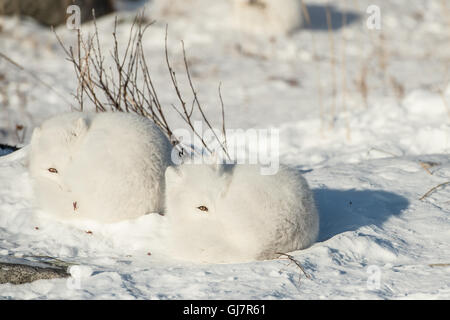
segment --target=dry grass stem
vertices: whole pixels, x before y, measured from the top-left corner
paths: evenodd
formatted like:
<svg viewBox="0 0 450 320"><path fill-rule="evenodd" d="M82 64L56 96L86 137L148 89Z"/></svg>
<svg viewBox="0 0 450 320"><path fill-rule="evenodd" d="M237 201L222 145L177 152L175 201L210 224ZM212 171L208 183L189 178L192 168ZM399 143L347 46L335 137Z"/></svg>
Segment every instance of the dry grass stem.
<svg viewBox="0 0 450 320"><path fill-rule="evenodd" d="M331 56L330 60L330 64L332 80L332 96L331 113L330 128L334 128L334 124L336 115L336 108L337 110L336 101L337 90L336 67L336 57L335 42L333 32L332 20L329 5L326 5L326 18L328 29L328 37Z"/></svg>
<svg viewBox="0 0 450 320"><path fill-rule="evenodd" d="M433 175L433 174L430 170L430 168L432 168L436 166L441 165L439 163L426 161L419 161L419 163L421 166L428 174Z"/></svg>
<svg viewBox="0 0 450 320"><path fill-rule="evenodd" d="M342 36L341 59L341 64L342 70L341 68L342 84L342 107L344 114L346 126L346 136L348 141L352 140L351 139L351 131L350 127L348 110L347 101L347 96L348 92L347 85L347 74L346 51L346 47L347 41L345 35L345 28L347 24L347 14L345 11L342 16L342 29L343 27Z"/></svg>
<svg viewBox="0 0 450 320"><path fill-rule="evenodd" d="M277 252L276 254L278 254L281 256L283 256L291 262L289 263L294 263L300 270L305 276L306 278L311 280L312 278L312 276L306 272L304 268L298 260L297 260L291 255L284 253ZM301 279L301 273L299 276L299 283Z"/></svg>
<svg viewBox="0 0 450 320"><path fill-rule="evenodd" d="M320 66L318 58L315 35L314 32L310 32L311 36L311 40L313 53L313 62L315 66L316 72L316 79L317 95L319 108L320 112L321 126L321 135L324 136L325 118L325 112L323 100L323 93L321 75ZM302 11L306 21L307 26L311 26L311 21L309 12L303 0L301 0Z"/></svg>
<svg viewBox="0 0 450 320"><path fill-rule="evenodd" d="M431 189L418 200L423 200L429 196L435 191L438 189L447 185L450 185L450 181L449 181L442 183L436 186Z"/></svg>
<svg viewBox="0 0 450 320"><path fill-rule="evenodd" d="M94 29L93 35L84 36L79 28L77 32L77 48L66 47L54 30L55 35L67 58L72 64L78 81L78 85L75 97L79 110L83 112L85 100L89 100L94 105L97 112L113 111L134 113L150 119L164 132L182 154L186 147L197 153L194 145L185 145L173 134L173 130L168 120L167 112L173 108L184 121L209 153L213 152L204 139L202 133L196 131L193 121L194 112L198 112L201 116L201 120L212 130L211 122L207 117L201 104L192 80L183 41L182 48L185 70L193 98L192 104L189 108L182 93L175 73L170 62L168 48L168 30L166 26L165 43L165 54L166 64L174 91L180 105L163 106L160 100L144 50L143 39L145 33L154 22L146 22L143 12L136 16L131 27L123 54L120 54L117 32L118 21L116 16L113 33L113 48L110 53L110 58L112 62L108 64L105 54L103 53L94 12L94 17L93 21ZM224 126L225 112L221 92L219 92L221 104L223 131L225 131ZM216 134L215 136L224 153L229 157L227 148Z"/></svg>

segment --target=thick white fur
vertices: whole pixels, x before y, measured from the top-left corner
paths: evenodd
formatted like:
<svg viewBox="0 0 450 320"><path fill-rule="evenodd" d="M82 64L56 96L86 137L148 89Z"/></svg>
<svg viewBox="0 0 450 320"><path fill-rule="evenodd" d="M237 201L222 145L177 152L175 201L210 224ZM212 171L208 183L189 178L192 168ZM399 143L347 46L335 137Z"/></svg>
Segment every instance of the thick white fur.
<svg viewBox="0 0 450 320"><path fill-rule="evenodd" d="M196 165L182 165L178 167L169 167L166 171L166 217L171 221L170 228L172 233L171 250L173 255L186 260L206 262L232 262L267 259L272 259L284 253L310 246L318 237L319 219L312 193L306 181L298 171L282 166L276 175L268 176L261 175L259 166L246 165L226 166ZM208 212L199 210L200 205L208 208Z"/></svg>
<svg viewBox="0 0 450 320"><path fill-rule="evenodd" d="M34 130L30 146L29 168L38 205L45 211L62 220L85 219L103 222L113 222L137 217L152 212L162 212L164 208L164 171L170 164L171 143L153 122L143 117L124 113L82 113L76 112L56 116L46 121L39 127ZM49 173L49 168L57 169L57 173Z"/></svg>
<svg viewBox="0 0 450 320"><path fill-rule="evenodd" d="M232 0L233 4L233 11L234 23L237 28L245 32L269 36L284 35L289 33L300 27L302 23L302 10L300 0Z"/></svg>

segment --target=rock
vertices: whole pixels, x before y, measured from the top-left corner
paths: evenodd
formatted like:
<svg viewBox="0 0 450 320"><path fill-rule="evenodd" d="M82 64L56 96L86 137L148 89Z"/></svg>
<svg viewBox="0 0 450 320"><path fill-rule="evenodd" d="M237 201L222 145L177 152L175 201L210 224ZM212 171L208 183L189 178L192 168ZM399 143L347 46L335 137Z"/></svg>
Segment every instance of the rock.
<svg viewBox="0 0 450 320"><path fill-rule="evenodd" d="M45 279L66 278L71 275L66 271L66 268L60 267L56 267L52 266L46 267L33 266L24 264L8 263L0 262L0 284L10 283L15 285L27 283L32 282L38 280Z"/></svg>

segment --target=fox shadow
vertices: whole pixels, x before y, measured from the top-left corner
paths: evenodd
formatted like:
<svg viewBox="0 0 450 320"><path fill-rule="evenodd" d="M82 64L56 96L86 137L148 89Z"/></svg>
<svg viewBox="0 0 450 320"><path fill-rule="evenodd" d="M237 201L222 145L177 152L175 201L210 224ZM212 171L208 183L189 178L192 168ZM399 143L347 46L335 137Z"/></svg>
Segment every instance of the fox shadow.
<svg viewBox="0 0 450 320"><path fill-rule="evenodd" d="M304 29L308 30L312 30L321 31L328 30L327 13L327 6L321 5L306 5L307 10L310 18L311 24L309 25L305 24ZM353 24L361 19L361 15L354 11L342 11L338 10L333 6L328 6L330 14L330 25L332 30L337 30L343 27L344 19L346 25ZM303 20L306 21L306 19Z"/></svg>
<svg viewBox="0 0 450 320"><path fill-rule="evenodd" d="M331 238L336 235L348 231L353 231L365 225L373 225L380 226L391 217L399 215L409 207L409 201L405 198L397 194L380 190L346 190L324 189L313 190L316 203L319 211L320 219L319 241L324 241Z"/></svg>

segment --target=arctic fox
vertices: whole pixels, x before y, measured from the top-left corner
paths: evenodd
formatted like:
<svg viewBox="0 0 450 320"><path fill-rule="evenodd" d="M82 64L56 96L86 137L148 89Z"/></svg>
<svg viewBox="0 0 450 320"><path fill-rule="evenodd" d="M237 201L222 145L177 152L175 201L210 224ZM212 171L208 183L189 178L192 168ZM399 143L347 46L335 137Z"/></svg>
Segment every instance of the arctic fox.
<svg viewBox="0 0 450 320"><path fill-rule="evenodd" d="M302 22L302 9L300 0L233 0L233 11L234 23L237 28L245 32L270 36L274 36L282 34L288 34L301 26Z"/></svg>
<svg viewBox="0 0 450 320"><path fill-rule="evenodd" d="M166 217L169 221L172 238L169 245L173 255L183 259L214 263L271 259L288 252L310 246L318 238L319 218L312 193L306 181L298 171L284 166L274 176L261 175L259 165L222 165L218 166L185 164L178 167L168 167L166 171Z"/></svg>
<svg viewBox="0 0 450 320"><path fill-rule="evenodd" d="M38 206L62 220L85 219L108 223L137 217L151 212L162 212L164 208L164 171L171 163L171 143L152 121L140 116L124 113L86 113L74 112L53 117L34 130L30 144L29 169Z"/></svg>

